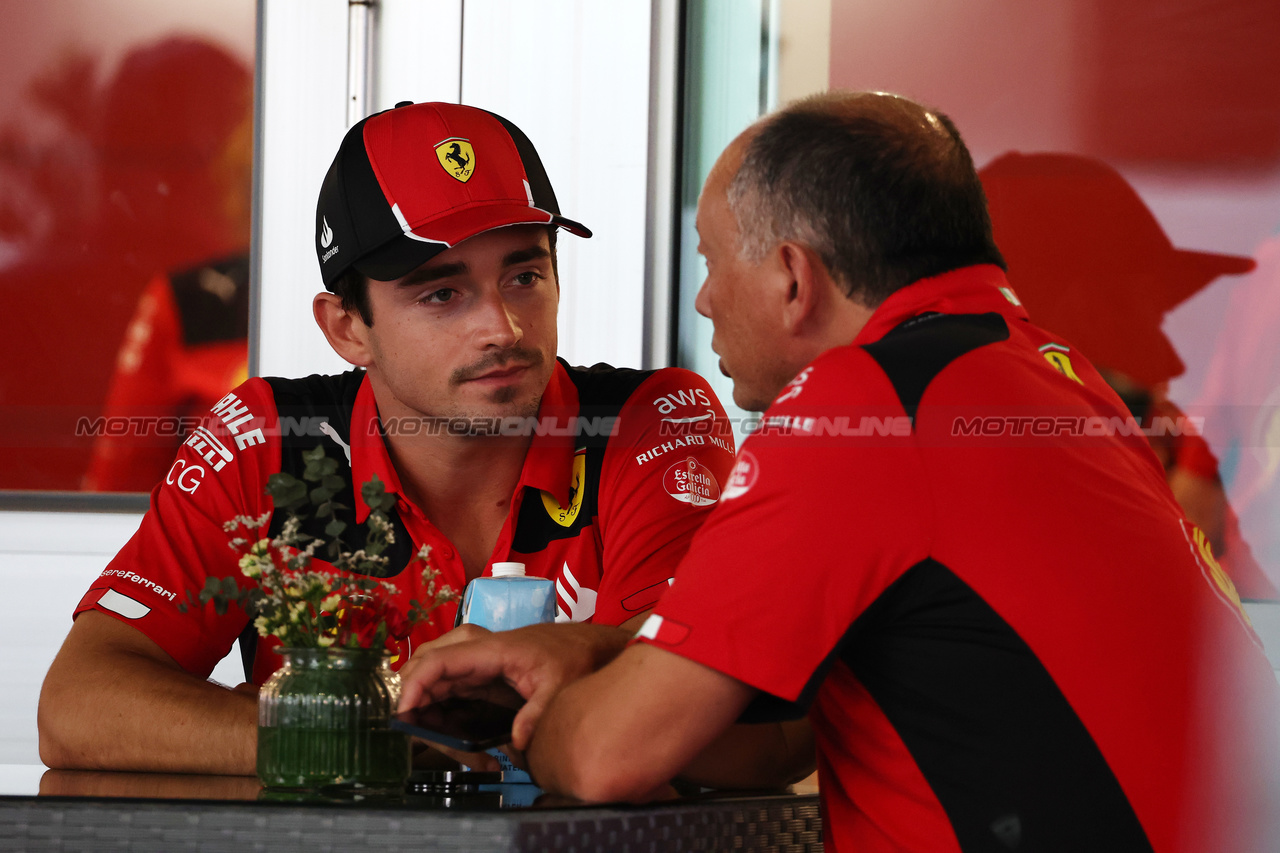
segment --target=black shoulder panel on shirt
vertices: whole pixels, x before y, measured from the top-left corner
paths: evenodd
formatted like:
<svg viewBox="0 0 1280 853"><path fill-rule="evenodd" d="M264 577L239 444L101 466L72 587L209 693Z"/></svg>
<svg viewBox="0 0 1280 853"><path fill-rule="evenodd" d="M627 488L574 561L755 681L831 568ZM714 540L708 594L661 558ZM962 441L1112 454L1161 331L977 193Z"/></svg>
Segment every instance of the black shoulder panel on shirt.
<svg viewBox="0 0 1280 853"><path fill-rule="evenodd" d="M238 255L223 260L204 264L177 272L170 276L170 284L179 319L184 346L248 339L249 281L249 255Z"/></svg>
<svg viewBox="0 0 1280 853"><path fill-rule="evenodd" d="M950 820L962 850L1050 850L1128 853L1153 850L1144 830L1101 751L1048 670L1010 624L951 569L928 558L905 572L858 617L838 646L833 663L848 667L896 730Z"/></svg>
<svg viewBox="0 0 1280 853"><path fill-rule="evenodd" d="M911 318L894 328L878 341L862 347L881 367L892 384L906 413L914 422L920 402L928 386L941 371L962 355L986 345L1008 339L1010 334L1006 321L997 313L951 315L930 312Z"/></svg>
<svg viewBox="0 0 1280 853"><path fill-rule="evenodd" d="M364 545L366 529L355 522L355 489L364 484L353 484L349 453L352 426L351 415L365 372L354 370L336 376L314 375L299 379L265 378L272 388L281 427L281 470L302 480L306 464L302 454L322 445L327 455L339 463L339 474L347 483L335 499L341 506L335 516L349 525L343 535L345 550L356 550ZM412 539L394 507L388 516L396 535L394 544L383 553L389 558L386 577L392 577L403 571L413 557ZM303 523L301 532L328 539L323 530L324 523L312 516ZM284 513L276 511L271 519L270 534L275 536L284 525ZM336 438L321 425L328 424ZM324 560L326 556L321 550L316 555Z"/></svg>
<svg viewBox="0 0 1280 853"><path fill-rule="evenodd" d="M598 514L599 486L605 449L610 438L607 427L619 414L627 401L643 382L656 372L613 367L603 363L588 367L573 367L559 360L577 389L579 400L579 431L574 449L585 456L583 483L577 488L583 491L580 508L573 522L566 528L553 519L538 490L526 487L513 538L512 549L525 555L543 551L551 541L579 536Z"/></svg>
<svg viewBox="0 0 1280 853"><path fill-rule="evenodd" d="M364 545L366 529L355 523L353 476L347 449L351 442L352 412L364 375L363 370L354 370L338 375L313 375L299 379L263 377L272 390L281 432L281 470L302 480L306 464L301 454L322 445L327 455L339 463L338 473L347 483L334 500L344 507L336 511L336 517L349 525L343 537L346 550L356 550ZM412 538L394 507L388 516L395 533L395 543L384 553L389 559L386 576L391 577L403 571L413 556ZM241 656L246 681L252 681L258 636L251 621L239 636ZM327 539L320 521L312 517L303 522L302 533ZM270 521L268 536L277 537L283 526L286 514L276 510ZM337 438L321 427L327 423ZM326 555L322 552L316 555L324 560Z"/></svg>

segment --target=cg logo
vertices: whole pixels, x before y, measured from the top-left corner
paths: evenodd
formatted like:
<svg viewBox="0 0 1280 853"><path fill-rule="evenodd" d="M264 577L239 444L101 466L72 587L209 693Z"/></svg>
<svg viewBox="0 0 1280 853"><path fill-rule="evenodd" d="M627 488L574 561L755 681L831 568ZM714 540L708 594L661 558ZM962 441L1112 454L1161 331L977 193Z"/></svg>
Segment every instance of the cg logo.
<svg viewBox="0 0 1280 853"><path fill-rule="evenodd" d="M203 467L195 465L188 466L186 461L182 459L177 459L166 476L166 484L175 485L186 493L193 494L202 482L205 471Z"/></svg>

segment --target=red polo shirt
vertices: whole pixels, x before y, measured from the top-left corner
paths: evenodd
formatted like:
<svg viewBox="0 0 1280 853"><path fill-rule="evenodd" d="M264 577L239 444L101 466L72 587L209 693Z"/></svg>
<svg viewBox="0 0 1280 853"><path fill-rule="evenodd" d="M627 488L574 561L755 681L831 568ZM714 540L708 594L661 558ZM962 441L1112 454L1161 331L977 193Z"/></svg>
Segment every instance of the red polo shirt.
<svg viewBox="0 0 1280 853"><path fill-rule="evenodd" d="M697 535L672 587L642 631L643 640L713 668L762 691L749 720L808 712L817 736L828 851L1046 850L1171 851L1249 849L1232 831L1249 827L1248 804L1262 794L1251 752L1265 756L1276 683L1228 580L1174 501L1143 435L1128 433L1124 406L1072 345L1032 325L998 268L983 265L920 281L888 297L851 345L828 350L801 372L766 413L761 430L745 441L720 504Z"/></svg>
<svg viewBox="0 0 1280 853"><path fill-rule="evenodd" d="M512 560L525 562L527 575L556 579L558 619L618 624L651 608L663 593L697 526L718 500L720 485L733 461L733 440L722 409L706 382L688 370L641 371L571 368L559 362L542 399L537 420L550 427L536 431L489 563ZM313 376L303 380L251 379L221 400L180 451L136 533L93 584L75 612L93 608L136 626L191 672L206 676L229 650L248 620L237 607L220 616L210 606L179 612L188 590L202 589L208 576L241 578L223 523L237 516L258 517L273 510L264 489L268 476L285 468L300 476L297 453L323 443L347 480L361 485L376 474L396 500L393 518L411 538L410 555L426 544L443 581L460 593L468 579L456 548L405 495L387 450L372 388L360 370L336 377ZM418 565L400 565L391 579L402 608L412 599L426 600ZM451 628L457 606L450 604L414 632L399 656ZM252 680L261 683L280 663L265 643L258 645ZM355 523L364 523L370 512L357 487L350 498ZM317 558L313 568L332 570Z"/></svg>

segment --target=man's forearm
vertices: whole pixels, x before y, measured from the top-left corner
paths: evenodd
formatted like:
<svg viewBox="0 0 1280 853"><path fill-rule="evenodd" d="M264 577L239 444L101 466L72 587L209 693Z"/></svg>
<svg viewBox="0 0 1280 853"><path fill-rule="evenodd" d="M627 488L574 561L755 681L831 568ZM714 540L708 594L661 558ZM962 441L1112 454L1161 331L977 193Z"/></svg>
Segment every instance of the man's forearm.
<svg viewBox="0 0 1280 853"><path fill-rule="evenodd" d="M788 722L731 726L681 771L681 779L704 787L734 789L763 788L782 788L812 774L816 764L816 754L812 731L807 719Z"/></svg>
<svg viewBox="0 0 1280 853"><path fill-rule="evenodd" d="M547 790L591 801L644 801L660 791L735 720L755 693L751 688L709 668L643 644L630 647L610 665L560 691L544 713L527 753L533 777Z"/></svg>
<svg viewBox="0 0 1280 853"><path fill-rule="evenodd" d="M68 769L104 769L225 774L253 774L256 761L256 698L247 693L229 690L185 672L139 632L102 613L82 613L46 677L41 695L38 717L41 760L50 767Z"/></svg>

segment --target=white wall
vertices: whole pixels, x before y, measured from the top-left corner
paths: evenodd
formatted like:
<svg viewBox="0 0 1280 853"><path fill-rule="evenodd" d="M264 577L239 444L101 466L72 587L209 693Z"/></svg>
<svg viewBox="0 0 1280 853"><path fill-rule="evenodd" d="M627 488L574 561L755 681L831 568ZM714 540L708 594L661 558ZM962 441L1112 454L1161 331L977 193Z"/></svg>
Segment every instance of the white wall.
<svg viewBox="0 0 1280 853"><path fill-rule="evenodd" d="M564 214L589 226L595 234L589 241L561 234L559 259L562 293L560 313L560 354L573 363L606 362L639 367L642 353L649 101L650 3L646 0L543 0L466 0L462 62L462 99L507 117L523 129L540 153Z"/></svg>
<svg viewBox="0 0 1280 853"><path fill-rule="evenodd" d="M561 276L560 353L573 363L607 362L638 367L642 356L650 58L650 0L467 0L382 0L378 30L379 53L374 109L385 109L402 100L462 101L494 111L519 125L538 148L565 214L588 225L596 234L588 241L562 233L559 264ZM258 366L263 375L298 375L345 370L311 320L310 301L321 284L313 248L313 212L320 183L346 128L346 59L347 5L345 0L264 0L262 216L260 220L261 334Z"/></svg>

